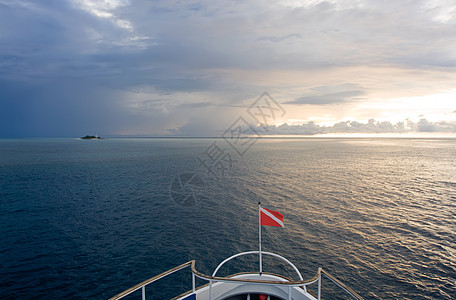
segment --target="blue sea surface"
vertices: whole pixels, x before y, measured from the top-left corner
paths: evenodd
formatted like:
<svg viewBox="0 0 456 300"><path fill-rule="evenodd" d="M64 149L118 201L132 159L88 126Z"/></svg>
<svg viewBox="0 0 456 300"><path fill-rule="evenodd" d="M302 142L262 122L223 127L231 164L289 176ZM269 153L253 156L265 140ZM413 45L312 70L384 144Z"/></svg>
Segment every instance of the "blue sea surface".
<svg viewBox="0 0 456 300"><path fill-rule="evenodd" d="M281 212L285 217L285 228L263 227L263 250L281 254L293 262L307 278L313 276L320 265L367 299L456 299L456 139L344 138L282 138L260 139L241 155L222 139L181 139L114 138L101 140L49 139L0 140L0 298L8 299L106 299L150 277L193 259L198 270L209 275L222 260L238 252L258 249L258 201L267 208ZM258 269L257 257L241 257L222 267L220 275ZM147 288L150 299L166 299L177 295L169 293L176 284L182 290L191 288L191 282L184 286L177 283L180 274L171 282L165 282L169 290L159 286ZM295 278L292 269L270 258L264 258L264 270L278 272ZM176 180L184 180L190 176L199 180L196 188L176 191ZM327 299L337 299L334 289L324 290Z"/></svg>

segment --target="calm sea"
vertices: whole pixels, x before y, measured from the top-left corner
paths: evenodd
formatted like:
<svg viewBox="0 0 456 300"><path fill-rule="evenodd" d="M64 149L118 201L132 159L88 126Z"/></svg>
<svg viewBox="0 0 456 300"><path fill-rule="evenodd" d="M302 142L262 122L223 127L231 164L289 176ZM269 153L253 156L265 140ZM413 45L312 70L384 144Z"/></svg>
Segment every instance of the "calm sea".
<svg viewBox="0 0 456 300"><path fill-rule="evenodd" d="M119 139L92 140L59 139L0 140L0 298L8 299L106 299L137 283L191 259L196 259L199 271L210 273L225 258L238 252L256 250L258 246L258 201L267 208L281 212L285 217L285 228L263 227L263 249L283 255L295 263L305 277L312 277L320 265L367 299L456 299L456 139L329 139L262 139L253 144L246 140L239 142L237 152L223 139ZM246 256L233 261L221 270L220 275L259 268L257 258ZM296 277L289 268L266 257L264 271L278 271ZM166 299L166 289L154 286L147 290L152 299ZM323 291L327 299L335 299L330 283L326 281L328 288ZM174 280L191 278L186 275L176 275ZM190 281L185 285L181 289L191 288ZM165 282L168 288L175 282Z"/></svg>

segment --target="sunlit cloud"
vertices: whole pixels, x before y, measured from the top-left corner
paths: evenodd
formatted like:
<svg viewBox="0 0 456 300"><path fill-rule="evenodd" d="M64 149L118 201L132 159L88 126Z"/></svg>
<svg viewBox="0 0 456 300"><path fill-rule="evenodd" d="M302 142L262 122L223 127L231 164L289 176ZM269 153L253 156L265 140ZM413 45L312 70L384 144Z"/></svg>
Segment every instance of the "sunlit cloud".
<svg viewBox="0 0 456 300"><path fill-rule="evenodd" d="M406 120L395 123L388 121L378 121L371 119L366 122L350 121L339 122L331 125L319 125L312 121L301 124L290 125L286 123L279 125L267 125L261 124L255 127L256 131L263 135L270 136L278 135L293 136L309 135L348 134L404 134L435 133L440 133L449 134L456 137L456 122L446 122L442 121L436 122L432 122L425 119L421 119L417 122Z"/></svg>
<svg viewBox="0 0 456 300"><path fill-rule="evenodd" d="M432 17L432 19L438 22L445 23L455 23L456 21L455 14L456 16L456 3L451 1L443 0L430 0L425 2L422 6L424 10L428 12Z"/></svg>
<svg viewBox="0 0 456 300"><path fill-rule="evenodd" d="M111 18L116 19L115 11L120 8L128 5L130 1L126 0L72 0L77 6L98 17L103 18Z"/></svg>
<svg viewBox="0 0 456 300"><path fill-rule="evenodd" d="M91 36L100 44L109 44L115 46L123 46L134 47L137 49L146 49L146 47L155 44L150 42L151 37L139 34L134 26L132 21L128 19L122 14L122 10L130 6L131 4L129 0L71 0L77 8L81 9L98 18L108 20L110 23L127 32L128 33L114 39L108 36L105 36L101 31L96 31L91 27L86 27L86 29ZM87 53L94 53L98 51L92 51Z"/></svg>

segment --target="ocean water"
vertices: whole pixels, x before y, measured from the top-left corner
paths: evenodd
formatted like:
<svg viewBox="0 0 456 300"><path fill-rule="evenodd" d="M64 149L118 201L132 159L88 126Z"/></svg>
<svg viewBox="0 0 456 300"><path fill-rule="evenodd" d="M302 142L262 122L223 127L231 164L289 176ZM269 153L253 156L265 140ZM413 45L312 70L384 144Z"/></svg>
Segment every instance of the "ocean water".
<svg viewBox="0 0 456 300"><path fill-rule="evenodd" d="M305 277L312 277L320 266L351 287L366 299L456 299L456 139L320 138L296 139L260 139L254 145L244 141L243 150L236 152L224 139L145 139L120 138L95 141L56 139L0 140L0 294L2 299L106 299L146 279L195 258L197 269L210 275L219 262L234 253L258 249L258 201L267 208L279 211L285 216L285 228L263 227L263 250L281 254L295 263ZM259 268L257 258L245 256L222 267L220 275ZM180 279L190 280L188 275L177 275L161 286L147 288L150 299L166 299L169 288ZM296 277L290 268L270 258L264 258L264 270L281 272ZM325 299L338 299L328 281L323 281ZM180 290L190 288L191 282L179 286Z"/></svg>

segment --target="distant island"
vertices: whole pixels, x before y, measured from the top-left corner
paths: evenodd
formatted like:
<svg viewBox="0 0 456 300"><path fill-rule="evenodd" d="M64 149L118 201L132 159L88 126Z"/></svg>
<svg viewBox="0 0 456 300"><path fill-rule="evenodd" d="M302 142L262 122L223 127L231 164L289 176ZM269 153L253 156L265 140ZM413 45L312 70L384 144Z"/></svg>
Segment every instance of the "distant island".
<svg viewBox="0 0 456 300"><path fill-rule="evenodd" d="M82 139L87 140L100 139L104 139L102 138L97 135L93 136L95 135L86 135L86 136L79 138Z"/></svg>

